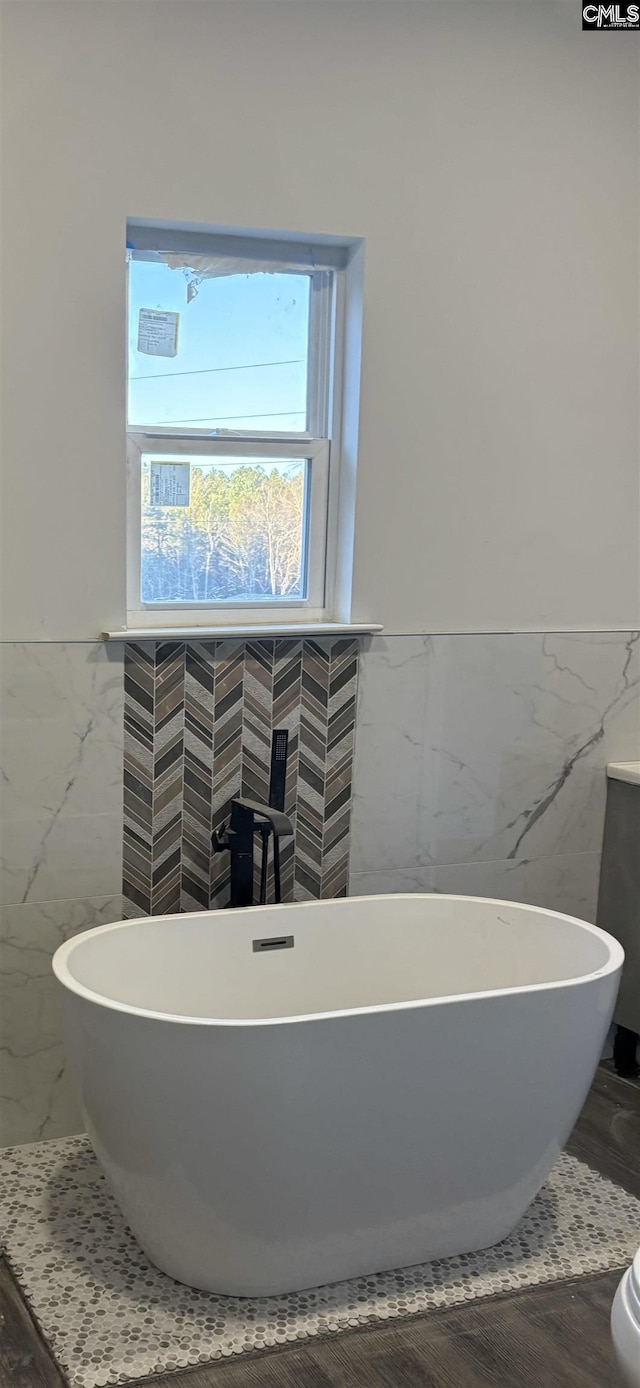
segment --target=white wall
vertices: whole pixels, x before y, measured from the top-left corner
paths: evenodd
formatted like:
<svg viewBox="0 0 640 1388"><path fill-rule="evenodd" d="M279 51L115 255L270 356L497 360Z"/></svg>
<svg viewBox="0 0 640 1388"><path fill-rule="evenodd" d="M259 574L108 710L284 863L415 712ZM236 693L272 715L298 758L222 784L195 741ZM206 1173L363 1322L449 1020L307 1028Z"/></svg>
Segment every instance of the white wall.
<svg viewBox="0 0 640 1388"><path fill-rule="evenodd" d="M375 618L395 632L634 627L640 622L638 479L638 55L634 35L582 35L576 3L327 3L103 2L4 3L3 358L4 639L87 639L124 620L124 228L127 215L366 237L366 286L354 618Z"/></svg>

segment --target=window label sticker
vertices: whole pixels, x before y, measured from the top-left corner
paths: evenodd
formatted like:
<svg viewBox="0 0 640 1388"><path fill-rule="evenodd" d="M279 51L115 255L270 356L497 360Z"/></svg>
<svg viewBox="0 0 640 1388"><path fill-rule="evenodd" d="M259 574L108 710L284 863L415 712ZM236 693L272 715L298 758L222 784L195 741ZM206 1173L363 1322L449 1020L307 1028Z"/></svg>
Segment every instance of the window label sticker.
<svg viewBox="0 0 640 1388"><path fill-rule="evenodd" d="M177 355L178 347L179 313L143 308L139 310L137 350L143 354L172 358Z"/></svg>
<svg viewBox="0 0 640 1388"><path fill-rule="evenodd" d="M175 463L151 462L150 467L150 487L149 498L151 506L188 507L190 503L190 480L191 468L189 463Z"/></svg>

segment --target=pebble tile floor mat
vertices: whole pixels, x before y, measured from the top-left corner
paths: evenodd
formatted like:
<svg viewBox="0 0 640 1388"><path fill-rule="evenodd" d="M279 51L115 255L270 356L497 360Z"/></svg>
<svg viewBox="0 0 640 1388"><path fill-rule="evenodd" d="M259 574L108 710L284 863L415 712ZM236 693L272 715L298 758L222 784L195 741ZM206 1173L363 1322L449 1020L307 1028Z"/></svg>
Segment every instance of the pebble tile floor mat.
<svg viewBox="0 0 640 1388"><path fill-rule="evenodd" d="M245 1299L224 1297L187 1288L162 1274L151 1265L127 1229L84 1135L0 1151L0 1186L5 1254L55 1359L73 1388L101 1388L313 1337L578 1275L620 1267L631 1261L640 1241L640 1202L568 1155L563 1155L515 1232L495 1248L286 1295Z"/></svg>

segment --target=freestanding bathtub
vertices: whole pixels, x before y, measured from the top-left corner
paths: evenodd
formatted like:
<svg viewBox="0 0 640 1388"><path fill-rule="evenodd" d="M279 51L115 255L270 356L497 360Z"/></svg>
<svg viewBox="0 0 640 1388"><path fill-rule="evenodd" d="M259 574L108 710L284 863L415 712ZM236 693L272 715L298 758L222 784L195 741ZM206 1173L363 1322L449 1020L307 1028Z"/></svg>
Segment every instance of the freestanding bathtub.
<svg viewBox="0 0 640 1388"><path fill-rule="evenodd" d="M138 920L91 929L58 948L53 969L64 990L68 1047L91 1141L132 1232L156 1266L181 1282L225 1294L250 1295L277 1293L489 1246L509 1234L542 1184L579 1114L599 1059L614 1005L624 952L615 940L589 924L542 909L478 898L412 894L368 897Z"/></svg>

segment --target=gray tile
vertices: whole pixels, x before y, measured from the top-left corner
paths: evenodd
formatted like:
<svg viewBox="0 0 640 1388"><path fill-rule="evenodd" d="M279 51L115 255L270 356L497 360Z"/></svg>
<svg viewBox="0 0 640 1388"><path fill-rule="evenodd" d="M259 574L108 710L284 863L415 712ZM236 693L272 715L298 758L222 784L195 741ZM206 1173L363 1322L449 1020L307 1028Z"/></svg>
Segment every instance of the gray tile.
<svg viewBox="0 0 640 1388"><path fill-rule="evenodd" d="M282 878L284 899L301 896L329 896L345 893L347 880L358 643L350 639L306 641L288 639L220 642L126 648L125 741L126 786L123 890L130 910L160 912L212 908L228 903L228 860L224 854L209 863L209 834L227 815L231 796L241 793L259 801L268 799L271 737L275 727L286 728L290 734L285 806L297 828L295 850L284 848Z"/></svg>

